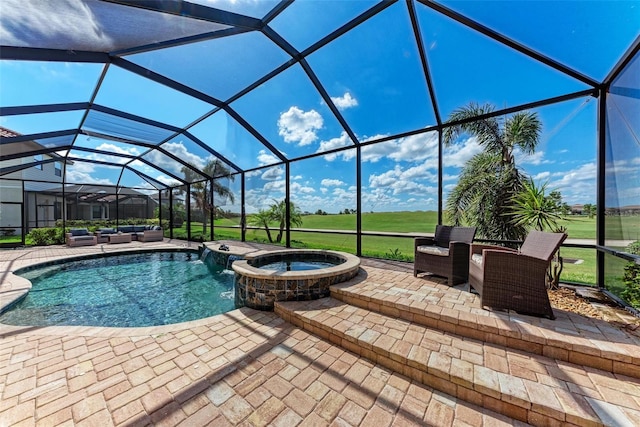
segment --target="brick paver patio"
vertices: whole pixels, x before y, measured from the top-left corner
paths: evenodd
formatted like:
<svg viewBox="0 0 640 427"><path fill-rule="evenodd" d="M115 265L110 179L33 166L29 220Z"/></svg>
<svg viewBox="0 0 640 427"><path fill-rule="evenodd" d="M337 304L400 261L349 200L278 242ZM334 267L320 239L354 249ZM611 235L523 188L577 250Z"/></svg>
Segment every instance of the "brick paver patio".
<svg viewBox="0 0 640 427"><path fill-rule="evenodd" d="M351 282L334 288L331 298L309 302L282 303L275 312L262 312L245 308L205 319L174 325L141 328L57 327L18 327L0 324L0 426L44 425L129 426L145 425L348 426L432 425L461 426L539 425L640 425L639 339L603 322L590 322L562 311L555 322L521 316L490 313L478 308L476 296L420 278L414 279L408 267L397 264L364 260L362 274ZM62 246L1 251L0 304L7 304L26 284L9 272L26 265L64 257L108 251L198 245L168 241L72 248Z"/></svg>

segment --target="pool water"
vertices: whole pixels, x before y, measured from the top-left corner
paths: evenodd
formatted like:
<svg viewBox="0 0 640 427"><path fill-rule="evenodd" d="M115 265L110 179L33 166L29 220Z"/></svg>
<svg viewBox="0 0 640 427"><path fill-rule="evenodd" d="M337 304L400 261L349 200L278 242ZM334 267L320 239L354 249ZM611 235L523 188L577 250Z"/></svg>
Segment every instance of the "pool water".
<svg viewBox="0 0 640 427"><path fill-rule="evenodd" d="M199 319L226 312L235 309L234 273L206 260L201 262L196 252L153 252L93 258L29 270L18 274L32 282L32 289L24 299L0 316L0 323L23 326L76 325L90 326L133 327L163 325Z"/></svg>

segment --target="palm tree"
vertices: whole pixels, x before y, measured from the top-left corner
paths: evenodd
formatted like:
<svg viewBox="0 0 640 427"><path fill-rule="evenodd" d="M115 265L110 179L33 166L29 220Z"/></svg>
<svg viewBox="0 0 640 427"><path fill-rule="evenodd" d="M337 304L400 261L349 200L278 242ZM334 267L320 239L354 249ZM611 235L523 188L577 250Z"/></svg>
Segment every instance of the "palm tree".
<svg viewBox="0 0 640 427"><path fill-rule="evenodd" d="M249 224L265 228L270 243L274 243L269 226L272 223L278 223L279 229L278 233L276 236L275 243L279 243L281 242L286 224L286 202L284 199L278 202L278 201L274 199L274 204L271 205L268 210L261 210L256 214L252 215L249 220ZM290 210L290 221L291 225L302 226L302 214L300 210L293 202L289 202Z"/></svg>
<svg viewBox="0 0 640 427"><path fill-rule="evenodd" d="M208 180L193 182L201 176L187 166L183 166L182 169L186 181L191 182L191 196L195 202L197 207L203 211L203 236L207 234L207 222L210 215L211 211L215 209L211 195L211 190L220 197L227 198L233 203L234 197L232 191L221 183L219 178L227 178L233 182L234 178L229 169L217 159L211 159L202 170L203 173L214 178L213 180Z"/></svg>
<svg viewBox="0 0 640 427"><path fill-rule="evenodd" d="M274 199L275 204L271 206L272 216L273 214L273 220L279 223L279 231L276 237L276 242L280 243L282 239L286 222L286 201L283 199L282 201L278 202ZM290 201L289 205L290 225L302 226L302 214L300 210L294 203Z"/></svg>
<svg viewBox="0 0 640 427"><path fill-rule="evenodd" d="M271 232L268 224L272 221L272 209L264 210L260 209L257 213L250 216L248 223L251 225L265 228L269 242L273 243Z"/></svg>
<svg viewBox="0 0 640 427"><path fill-rule="evenodd" d="M517 168L514 157L514 150L518 148L527 154L532 154L537 146L542 125L534 112L519 112L507 118L490 117L472 121L466 121L492 112L494 108L488 104L482 106L472 103L453 112L449 118L449 122L462 122L445 129L443 135L445 147L454 144L460 135L464 133L475 136L484 150L469 160L462 170L458 183L451 192L447 201L447 213L451 222L455 225L465 223L475 226L479 237L500 240L522 240L526 235L526 227L514 223L511 208L513 198L522 191L525 177Z"/></svg>

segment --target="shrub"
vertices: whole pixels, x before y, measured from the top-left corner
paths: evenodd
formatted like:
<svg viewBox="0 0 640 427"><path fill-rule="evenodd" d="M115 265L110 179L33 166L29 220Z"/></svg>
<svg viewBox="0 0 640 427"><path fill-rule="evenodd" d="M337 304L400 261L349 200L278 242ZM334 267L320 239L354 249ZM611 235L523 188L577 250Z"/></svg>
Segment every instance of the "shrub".
<svg viewBox="0 0 640 427"><path fill-rule="evenodd" d="M623 282L625 286L620 295L625 301L635 308L640 309L640 264L630 261L624 269ZM630 244L627 248L628 252L635 255L640 255L640 241L637 241Z"/></svg>
<svg viewBox="0 0 640 427"><path fill-rule="evenodd" d="M37 228L32 230L28 233L27 238L36 246L40 246L60 244L64 243L64 235L61 228Z"/></svg>
<svg viewBox="0 0 640 427"><path fill-rule="evenodd" d="M412 257L407 255L402 254L402 253L399 248L394 248L396 249L390 250L384 254L383 258L386 259L401 261L412 261Z"/></svg>
<svg viewBox="0 0 640 427"><path fill-rule="evenodd" d="M632 306L635 308L640 309L640 265L635 263L628 263L624 270L623 281L625 288L621 292L621 297Z"/></svg>

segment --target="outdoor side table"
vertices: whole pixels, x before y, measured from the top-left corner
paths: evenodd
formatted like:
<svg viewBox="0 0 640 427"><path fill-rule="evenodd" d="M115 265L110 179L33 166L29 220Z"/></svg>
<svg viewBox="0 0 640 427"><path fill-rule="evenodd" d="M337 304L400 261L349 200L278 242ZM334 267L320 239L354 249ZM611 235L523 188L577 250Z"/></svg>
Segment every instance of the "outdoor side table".
<svg viewBox="0 0 640 427"><path fill-rule="evenodd" d="M120 243L130 243L131 241L131 234L129 233L124 233L120 234L112 234L108 235L108 242L109 244Z"/></svg>

